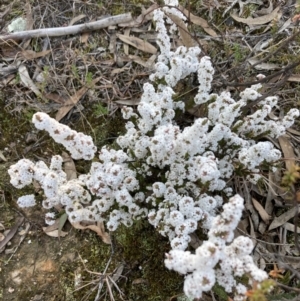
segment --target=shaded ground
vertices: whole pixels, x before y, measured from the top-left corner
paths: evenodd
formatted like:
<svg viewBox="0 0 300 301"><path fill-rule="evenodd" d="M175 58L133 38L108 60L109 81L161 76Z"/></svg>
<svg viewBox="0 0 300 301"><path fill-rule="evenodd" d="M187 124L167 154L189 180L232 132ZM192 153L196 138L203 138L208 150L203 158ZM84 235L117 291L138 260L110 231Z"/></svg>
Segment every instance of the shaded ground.
<svg viewBox="0 0 300 301"><path fill-rule="evenodd" d="M29 192L24 189L19 191L11 187L6 171L10 165L24 157L49 163L51 155L60 153L64 150L53 143L45 133L37 132L30 123L33 112L44 111L54 116L67 100L74 99L78 92L87 87L61 121L76 129L92 136L98 147L110 143L124 130L118 109L122 104L135 105L140 97L143 85L151 71L153 54L128 47L115 36L119 33L129 34L123 27L113 27L86 35L47 39L37 38L20 44L8 42L1 43L0 56L1 69L0 116L0 145L1 157L0 172L1 204L0 213L1 233L12 228L21 216L26 218L0 256L0 300L94 300L99 291L101 296L100 300L111 300L107 286L112 288L115 300L176 300L176 295L182 292L182 277L165 269L163 263L164 255L169 249L167 241L156 233L147 223L139 222L132 229L122 228L112 237L112 246L104 244L95 232L74 230L68 223L62 230L69 234L60 238L47 236L41 228L45 226L43 209L38 206L29 210L20 210L15 202L18 197ZM194 40L211 57L216 70L213 90L228 89L235 96L257 78L256 74L263 71L268 77L265 92L281 96L281 106L275 114L279 116L292 107L299 106L299 70L297 63L299 52L299 32L295 18L297 11L295 2L274 3L271 9L268 3L247 3L242 11L238 4L233 7L241 13L240 18L268 16L281 4L280 12L261 25L249 25L231 17L228 13L222 16L229 3L191 1L182 4L196 15L209 20L209 27L216 35L193 22L188 26ZM44 28L66 26L78 16L83 15L78 23L88 22L109 14L115 15L131 11L135 17L141 13L143 3L147 9L153 4L148 1L127 1L122 2L32 1L25 6L16 2L0 21L3 32L10 21L19 16L32 20L32 28ZM269 271L275 262L284 264L284 277L280 282L295 289L299 288L299 264L297 257L299 253L295 245L297 238L289 227L293 227L293 215L271 231L252 204L243 221L242 229L261 242L262 251L255 255L258 262ZM278 195L268 198L268 188L253 187L250 198L256 197L273 220L279 219L293 204L291 194L283 194L277 189ZM298 158L299 121L294 131L290 131L286 142L277 145L285 152L288 147L292 150L285 158ZM131 34L155 45L154 25L147 21L136 28L130 26ZM192 79L181 83L177 89L178 97L186 99L187 106L197 90L197 82ZM43 96L37 97L24 83L18 72L19 64L23 64ZM200 107L186 115L177 117L182 126L188 124L196 116L202 116L204 108ZM276 293L279 299L295 297L289 289L278 288ZM82 173L89 169L89 163L78 161L77 172ZM215 295L216 300L227 300L225 293L216 286ZM40 52L50 50L48 54L28 59L28 51ZM246 62L250 58L257 59L254 64L266 64L260 69ZM102 273L110 261L104 278L89 272ZM272 183L280 187L282 173ZM7 8L8 2L1 4L1 13ZM174 44L181 44L179 37L173 37ZM289 19L290 23L285 30L280 31ZM262 14L255 13L264 9L270 9ZM99 283L104 283L103 290L99 290ZM124 294L122 297L113 280ZM290 191L297 192L297 185ZM39 191L29 190L38 195ZM211 301L212 296L204 296ZM280 254L280 259L273 254ZM210 8L213 12L210 19ZM282 165L283 170L289 167ZM97 84L92 82L98 78ZM251 219L254 229L249 223ZM268 256L261 255L268 252Z"/></svg>

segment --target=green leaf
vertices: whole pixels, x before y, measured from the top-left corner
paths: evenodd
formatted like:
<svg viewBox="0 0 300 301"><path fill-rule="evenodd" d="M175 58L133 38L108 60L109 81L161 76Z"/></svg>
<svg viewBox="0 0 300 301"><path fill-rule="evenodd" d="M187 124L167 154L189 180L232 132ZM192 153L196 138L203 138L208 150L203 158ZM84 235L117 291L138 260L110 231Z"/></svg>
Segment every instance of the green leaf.
<svg viewBox="0 0 300 301"><path fill-rule="evenodd" d="M60 237L60 236L62 229L66 222L68 218L68 215L65 213L61 215L59 219L58 234L59 239Z"/></svg>

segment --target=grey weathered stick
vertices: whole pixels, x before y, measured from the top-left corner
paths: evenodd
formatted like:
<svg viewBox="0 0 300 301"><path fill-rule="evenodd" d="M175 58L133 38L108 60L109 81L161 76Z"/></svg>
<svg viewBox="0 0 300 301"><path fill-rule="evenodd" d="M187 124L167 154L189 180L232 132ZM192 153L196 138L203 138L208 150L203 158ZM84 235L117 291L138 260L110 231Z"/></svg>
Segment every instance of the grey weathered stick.
<svg viewBox="0 0 300 301"><path fill-rule="evenodd" d="M34 30L24 31L14 33L6 35L0 35L0 41L13 40L18 40L34 38L41 37L54 37L67 35L71 35L93 31L120 23L126 23L132 21L131 13L128 13L115 16L111 16L101 20L83 24L65 27L49 28L38 29Z"/></svg>

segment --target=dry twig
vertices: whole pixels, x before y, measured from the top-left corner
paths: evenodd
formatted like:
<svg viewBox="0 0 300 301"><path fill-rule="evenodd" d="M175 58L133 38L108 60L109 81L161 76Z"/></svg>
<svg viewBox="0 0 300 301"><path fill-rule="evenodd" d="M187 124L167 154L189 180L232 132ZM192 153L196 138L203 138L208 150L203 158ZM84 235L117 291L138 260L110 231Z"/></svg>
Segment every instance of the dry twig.
<svg viewBox="0 0 300 301"><path fill-rule="evenodd" d="M130 13L122 14L121 15L113 16L100 20L83 24L71 26L63 27L52 28L38 29L18 32L6 35L0 35L0 41L15 40L19 40L35 38L42 37L55 37L59 36L72 35L76 34L89 32L101 29L109 26L116 25L122 23L131 22L132 18Z"/></svg>

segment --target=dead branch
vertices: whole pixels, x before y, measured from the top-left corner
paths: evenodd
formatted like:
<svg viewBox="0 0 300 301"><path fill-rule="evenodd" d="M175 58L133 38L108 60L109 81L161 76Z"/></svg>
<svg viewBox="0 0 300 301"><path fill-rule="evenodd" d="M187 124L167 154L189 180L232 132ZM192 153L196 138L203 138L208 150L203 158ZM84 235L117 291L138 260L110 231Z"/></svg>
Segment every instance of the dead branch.
<svg viewBox="0 0 300 301"><path fill-rule="evenodd" d="M126 23L132 21L131 13L127 13L115 16L111 16L104 19L92 22L82 24L78 25L63 27L51 28L47 28L32 30L18 32L6 35L0 35L0 41L30 39L40 37L54 37L68 35L72 35L82 33L89 32L101 29L109 26L116 25L119 23Z"/></svg>

